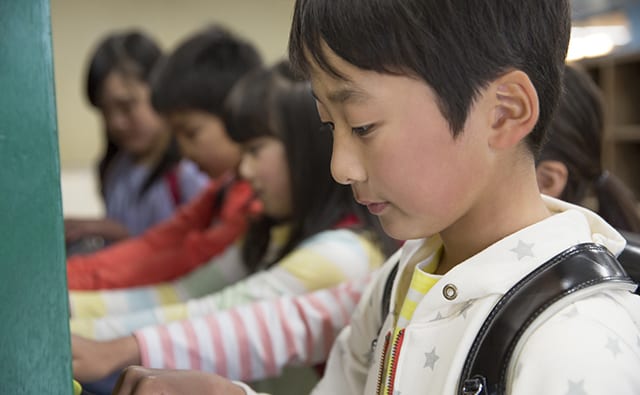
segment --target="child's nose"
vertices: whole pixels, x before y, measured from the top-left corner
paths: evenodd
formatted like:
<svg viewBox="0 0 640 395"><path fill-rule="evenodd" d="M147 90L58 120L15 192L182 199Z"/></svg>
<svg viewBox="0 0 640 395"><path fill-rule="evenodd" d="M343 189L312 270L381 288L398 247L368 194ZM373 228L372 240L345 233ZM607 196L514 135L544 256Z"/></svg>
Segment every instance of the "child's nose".
<svg viewBox="0 0 640 395"><path fill-rule="evenodd" d="M340 184L349 185L366 180L366 172L361 160L361 153L358 145L351 134L346 132L344 133L334 132L333 151L331 161L331 172L334 179Z"/></svg>

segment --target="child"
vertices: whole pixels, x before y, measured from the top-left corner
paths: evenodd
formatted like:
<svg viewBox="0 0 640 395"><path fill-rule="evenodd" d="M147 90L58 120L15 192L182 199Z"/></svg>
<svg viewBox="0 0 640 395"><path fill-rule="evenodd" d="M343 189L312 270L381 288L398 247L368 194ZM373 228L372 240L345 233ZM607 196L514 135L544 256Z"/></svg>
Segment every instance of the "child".
<svg viewBox="0 0 640 395"><path fill-rule="evenodd" d="M295 297L290 296L243 306L185 322L172 323L168 326L151 326L135 332L135 338L127 341L135 344L136 354L131 356L130 362L151 368L198 369L214 373L223 373L226 378L254 381L279 373L284 366L323 361L326 356L322 347L331 343L337 331L345 325L354 308L353 301L358 299L366 281L359 279L328 290L323 290ZM601 170L598 162L602 124L602 111L599 91L588 75L577 68L566 66L563 81L564 90L549 129L550 135L542 150L540 157L547 158L537 163L536 167L540 189L553 197L567 196L567 201L581 203ZM247 347L251 349L277 349L277 344L286 342L285 336L293 336L299 343L313 346L299 349L297 353L285 355L277 352L270 356L255 352L250 353L250 365L264 367L243 378L235 367L240 365L238 354L222 355L207 347L201 348L197 342L185 342L171 333L179 333L187 326L219 328L211 334L211 342L234 341L236 348ZM253 317L259 312L268 317L277 317L266 322L271 326L255 331L236 334L232 323L235 317ZM114 341L93 343L91 349L98 355L122 348L123 338ZM99 361L106 362L109 358L96 356L96 361L86 368L100 369ZM171 358L170 355L189 355L189 358ZM562 190L567 184L571 184L569 194ZM312 328L330 328L332 330L314 331ZM119 353L120 358L127 358L126 353ZM314 309L314 305L323 307Z"/></svg>
<svg viewBox="0 0 640 395"><path fill-rule="evenodd" d="M564 81L565 90L560 100L558 109L550 125L548 141L544 145L538 158L536 166L539 185L543 193L569 202L591 207L611 225L620 230L634 232L640 232L640 219L637 209L637 204L632 192L614 175L603 169L601 163L601 151L604 127L604 117L600 91L588 74L574 67L566 67Z"/></svg>
<svg viewBox="0 0 640 395"><path fill-rule="evenodd" d="M398 272L392 287L388 316L381 317L384 286L395 261L389 261L364 295L350 323L334 344L325 375L313 394L457 394L462 366L477 332L496 302L518 281L557 254L578 243L595 241L618 254L625 240L600 218L586 210L539 194L533 162L558 99L570 28L569 3L564 0L514 0L456 1L418 0L328 2L324 0L297 0L289 48L292 62L310 75L321 118L334 133L332 172L335 179L352 187L355 197L379 217L386 232L397 239L411 239L401 248ZM550 314L520 345L511 366L518 368L508 374L506 394L631 393L640 392L639 299L625 286L607 283L563 309ZM114 394L152 394L168 388L175 393L252 394L251 388L200 372L157 371L134 368L125 372Z"/></svg>
<svg viewBox="0 0 640 395"><path fill-rule="evenodd" d="M261 66L261 59L253 45L235 36L217 25L188 37L161 66L155 73L152 99L157 110L167 118L184 154L212 178L212 182L194 201L182 208L169 220L152 228L140 237L126 241L94 254L73 257L68 260L68 285L70 289L96 289L129 287L172 280L194 269L222 251L246 231L248 216L258 213L260 209L255 203L250 185L234 176L240 159L240 147L227 136L221 120L223 102L234 83L248 72Z"/></svg>
<svg viewBox="0 0 640 395"><path fill-rule="evenodd" d="M99 166L100 189L105 203L106 219L66 219L65 224L65 234L69 247L69 256L83 244L78 241L99 238L109 243L140 234L150 227L170 217L178 206L188 201L203 189L208 180L192 163L180 160L178 148L165 123L151 106L149 81L151 72L162 56L161 50L151 38L136 30L110 34L99 45L92 56L87 77L87 95L91 104L101 112L105 127L106 149Z"/></svg>
<svg viewBox="0 0 640 395"><path fill-rule="evenodd" d="M382 237L373 233L372 218L353 202L349 189L334 182L329 173L331 142L330 136L316 131L320 125L307 83L295 81L286 74L286 66L256 74L242 81L228 99L229 109L224 121L232 138L243 145L244 152L240 168L241 175L250 181L264 207L264 214L253 222L243 241L230 247L221 255L187 276L169 284L89 295L92 300L99 298L107 316L96 320L73 319L71 323L72 331L96 338L105 339L126 335L144 326L203 315L242 304L289 294L299 294L336 285L346 280L365 276L381 264L383 256L376 244ZM81 317L88 315L79 299L71 302L74 316ZM175 295L177 304L159 307L157 301L168 294ZM234 284L226 277L233 272L248 277Z"/></svg>

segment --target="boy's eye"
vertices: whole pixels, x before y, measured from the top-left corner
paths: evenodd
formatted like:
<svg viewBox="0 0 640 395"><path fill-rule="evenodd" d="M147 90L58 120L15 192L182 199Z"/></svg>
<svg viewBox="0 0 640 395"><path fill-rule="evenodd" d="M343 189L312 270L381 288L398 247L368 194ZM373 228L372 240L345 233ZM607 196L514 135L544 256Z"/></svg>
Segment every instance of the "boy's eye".
<svg viewBox="0 0 640 395"><path fill-rule="evenodd" d="M370 133L373 129L374 125L370 124L371 125L366 125L358 127L353 127L352 130L353 133L359 136L364 136Z"/></svg>

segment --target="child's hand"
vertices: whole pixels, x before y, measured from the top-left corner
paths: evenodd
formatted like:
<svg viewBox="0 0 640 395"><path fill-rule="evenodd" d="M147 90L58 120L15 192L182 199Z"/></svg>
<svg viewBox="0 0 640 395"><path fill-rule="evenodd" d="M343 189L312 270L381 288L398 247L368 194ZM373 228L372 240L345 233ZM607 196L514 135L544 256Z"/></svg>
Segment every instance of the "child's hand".
<svg viewBox="0 0 640 395"><path fill-rule="evenodd" d="M126 369L120 377L118 382L113 392L114 395L185 395L198 394L221 395L245 395L245 391L240 387L234 384L230 381L220 376L198 371L148 369L140 367L133 366Z"/></svg>
<svg viewBox="0 0 640 395"><path fill-rule="evenodd" d="M139 348L137 342L133 336L107 341L97 341L84 338L76 335L72 335L73 377L81 382L91 382L99 380L127 366L131 365L140 364Z"/></svg>
<svg viewBox="0 0 640 395"><path fill-rule="evenodd" d="M115 221L108 219L64 219L65 236L65 240L68 244L74 242L86 237L94 236L98 236L110 241L116 241L129 237L128 231L123 225Z"/></svg>

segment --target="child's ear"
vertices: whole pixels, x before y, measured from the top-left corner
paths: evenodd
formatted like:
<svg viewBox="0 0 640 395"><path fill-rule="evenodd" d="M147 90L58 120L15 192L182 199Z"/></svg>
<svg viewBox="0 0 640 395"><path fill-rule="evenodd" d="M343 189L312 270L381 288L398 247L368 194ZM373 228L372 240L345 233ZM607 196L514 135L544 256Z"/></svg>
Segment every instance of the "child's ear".
<svg viewBox="0 0 640 395"><path fill-rule="evenodd" d="M539 103L537 93L528 75L521 71L515 70L503 75L494 81L489 88L488 92L492 95L493 105L491 124L493 131L490 137L489 143L492 148L503 149L515 146L527 136L533 129L538 119L539 113Z"/></svg>
<svg viewBox="0 0 640 395"><path fill-rule="evenodd" d="M551 160L542 160L536 167L536 176L540 192L549 196L557 198L560 198L567 184L568 178L568 169L562 162Z"/></svg>

